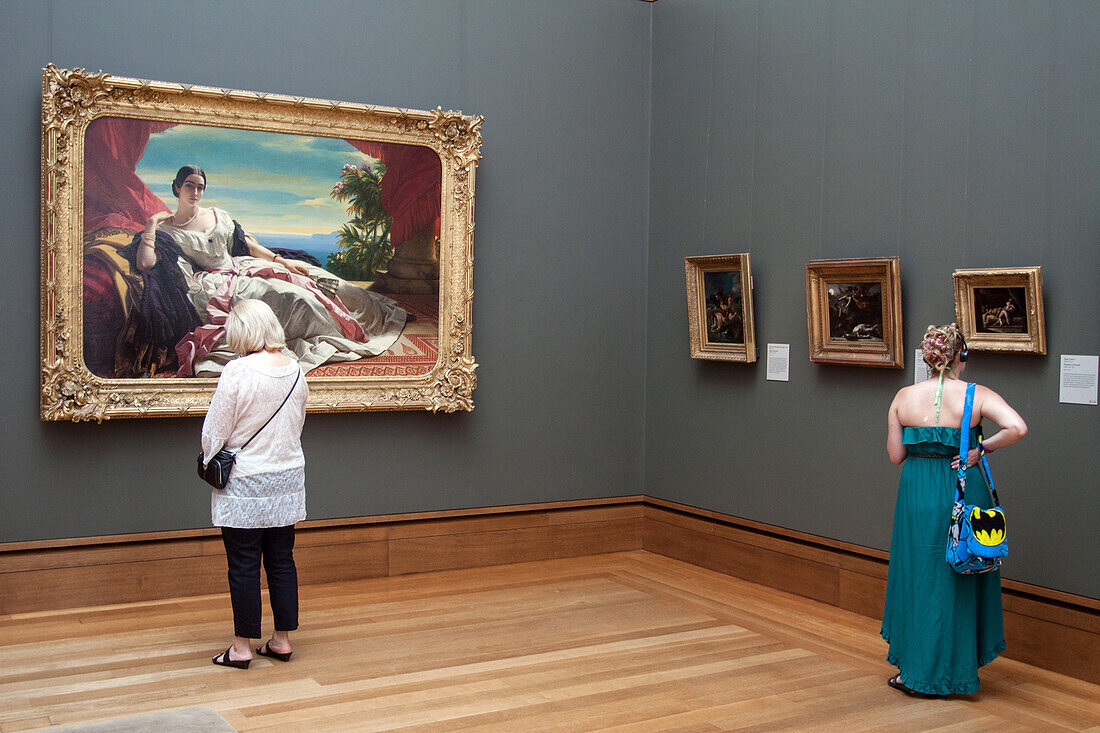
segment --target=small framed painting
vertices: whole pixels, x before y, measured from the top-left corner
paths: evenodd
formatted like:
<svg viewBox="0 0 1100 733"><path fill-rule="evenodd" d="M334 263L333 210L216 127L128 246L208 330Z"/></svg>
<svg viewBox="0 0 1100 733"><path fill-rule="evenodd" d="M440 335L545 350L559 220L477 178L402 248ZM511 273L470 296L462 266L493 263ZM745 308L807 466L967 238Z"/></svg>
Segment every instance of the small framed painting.
<svg viewBox="0 0 1100 733"><path fill-rule="evenodd" d="M1041 266L1016 268L962 269L953 272L956 316L957 321L970 349L998 352L1046 354L1045 330L1043 311Z"/></svg>
<svg viewBox="0 0 1100 733"><path fill-rule="evenodd" d="M756 362L756 352L752 297L752 282L749 253L739 254L692 257L685 258L686 293L688 309L690 357L696 359L743 362Z"/></svg>
<svg viewBox="0 0 1100 733"><path fill-rule="evenodd" d="M895 257L811 261L805 268L810 361L828 363L890 368L903 368L900 260Z"/></svg>

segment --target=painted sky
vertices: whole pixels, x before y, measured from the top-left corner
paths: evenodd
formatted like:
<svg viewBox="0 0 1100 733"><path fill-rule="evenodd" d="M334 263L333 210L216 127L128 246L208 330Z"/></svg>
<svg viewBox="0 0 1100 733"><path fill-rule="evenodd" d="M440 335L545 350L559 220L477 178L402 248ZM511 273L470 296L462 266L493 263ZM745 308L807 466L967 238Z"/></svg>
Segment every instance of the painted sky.
<svg viewBox="0 0 1100 733"><path fill-rule="evenodd" d="M177 203L171 191L171 182L180 166L194 163L206 172L208 185L202 204L224 209L249 232L305 235L334 232L347 221L346 205L329 196L345 164L359 165L371 159L342 139L193 125L178 125L163 132L151 135L145 153L136 166L136 174L174 211Z"/></svg>
<svg viewBox="0 0 1100 733"><path fill-rule="evenodd" d="M739 271L715 271L704 273L704 287L705 293L709 296L716 293L717 287L721 286L725 294L734 294L736 298L740 296L741 284L741 275Z"/></svg>

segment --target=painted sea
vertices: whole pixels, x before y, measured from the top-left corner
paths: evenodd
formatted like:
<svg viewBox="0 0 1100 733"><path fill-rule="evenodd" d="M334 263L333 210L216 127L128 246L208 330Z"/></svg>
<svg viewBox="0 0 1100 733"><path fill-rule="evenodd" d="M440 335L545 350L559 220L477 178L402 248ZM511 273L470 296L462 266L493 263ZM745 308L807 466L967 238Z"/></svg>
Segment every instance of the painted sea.
<svg viewBox="0 0 1100 733"><path fill-rule="evenodd" d="M254 235L261 244L267 247L284 248L302 250L316 258L321 262L323 266L327 266L328 255L339 250L337 231L327 233L321 233L309 235L299 235L283 233L270 233L256 232Z"/></svg>

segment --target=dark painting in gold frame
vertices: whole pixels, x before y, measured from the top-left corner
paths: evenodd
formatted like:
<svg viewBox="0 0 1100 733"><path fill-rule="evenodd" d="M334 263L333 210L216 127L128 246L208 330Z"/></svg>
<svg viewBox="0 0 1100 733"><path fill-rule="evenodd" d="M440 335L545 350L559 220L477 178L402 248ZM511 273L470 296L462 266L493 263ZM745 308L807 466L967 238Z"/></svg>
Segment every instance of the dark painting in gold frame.
<svg viewBox="0 0 1100 733"><path fill-rule="evenodd" d="M1041 266L1015 268L960 269L953 273L956 319L970 350L1045 355L1046 347Z"/></svg>
<svg viewBox="0 0 1100 733"><path fill-rule="evenodd" d="M805 266L808 332L810 357L813 362L888 368L903 368L900 260L895 257L811 261Z"/></svg>
<svg viewBox="0 0 1100 733"><path fill-rule="evenodd" d="M751 363L756 361L756 352L750 255L739 254L691 257L685 258L685 272L689 327L690 358Z"/></svg>

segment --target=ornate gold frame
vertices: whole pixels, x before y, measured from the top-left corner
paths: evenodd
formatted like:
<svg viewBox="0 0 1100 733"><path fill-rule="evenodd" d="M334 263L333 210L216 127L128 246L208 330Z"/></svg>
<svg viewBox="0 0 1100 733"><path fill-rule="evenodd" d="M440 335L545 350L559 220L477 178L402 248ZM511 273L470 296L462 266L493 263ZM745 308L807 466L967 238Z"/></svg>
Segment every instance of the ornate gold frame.
<svg viewBox="0 0 1100 733"><path fill-rule="evenodd" d="M956 320L971 350L1016 353L1046 354L1045 324L1043 310L1041 266L1016 268L968 269L956 270L953 274ZM1023 311L1028 333L1020 334L983 333L978 332L974 290L980 288L1024 288L1026 304Z"/></svg>
<svg viewBox="0 0 1100 733"><path fill-rule="evenodd" d="M895 257L812 261L805 266L810 361L828 363L889 368L903 368L900 258ZM878 283L881 287L882 315L882 341L848 341L831 337L828 296L829 283Z"/></svg>
<svg viewBox="0 0 1100 733"><path fill-rule="evenodd" d="M310 377L309 411L320 412L423 409L433 411L472 410L477 365L471 354L472 246L475 171L480 158L482 117L447 111L417 111L117 77L98 72L60 69L51 64L42 75L41 322L41 417L45 420L101 421L107 418L204 415L217 380L211 379L113 379L96 376L85 365L83 356L82 241L83 226L84 134L89 123L102 115L322 136L339 136L425 146L437 152L443 164L440 238L439 359L433 369L420 377Z"/></svg>
<svg viewBox="0 0 1100 733"><path fill-rule="evenodd" d="M690 257L685 258L685 270L689 331L690 358L697 359L751 363L757 360L755 340L751 270L749 253L739 254ZM744 333L744 343L732 343L710 342L707 337L707 323L704 276L708 272L736 272L740 273L741 299L741 315Z"/></svg>

